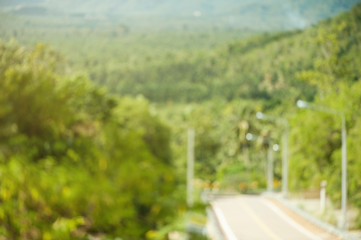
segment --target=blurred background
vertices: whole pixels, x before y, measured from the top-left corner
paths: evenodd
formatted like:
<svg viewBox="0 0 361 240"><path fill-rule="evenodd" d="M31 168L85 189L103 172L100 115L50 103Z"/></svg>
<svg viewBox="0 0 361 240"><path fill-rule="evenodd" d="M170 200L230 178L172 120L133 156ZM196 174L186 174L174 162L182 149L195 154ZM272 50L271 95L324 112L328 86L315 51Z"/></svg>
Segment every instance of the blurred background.
<svg viewBox="0 0 361 240"><path fill-rule="evenodd" d="M203 230L207 220L205 196L209 193L239 193L258 194L267 190L267 151L277 143L279 150L273 153L274 162L272 188L276 192L287 191L290 198L318 198L321 181L326 181L327 202L326 211L311 210L313 215L340 227L342 142L347 145L347 189L349 214L348 225L350 230L361 229L361 147L361 97L361 0L183 0L106 0L102 1L68 0L0 0L0 239L207 239ZM192 203L187 205L187 143L189 147L188 129L194 129L194 178L188 178ZM300 99L328 110L300 109L295 104ZM282 162L286 157L289 162L287 184ZM274 121L256 118L257 112L261 112ZM342 128L347 132L347 139L342 139ZM245 137L250 133L256 137L250 139ZM345 120L342 126L341 114Z"/></svg>

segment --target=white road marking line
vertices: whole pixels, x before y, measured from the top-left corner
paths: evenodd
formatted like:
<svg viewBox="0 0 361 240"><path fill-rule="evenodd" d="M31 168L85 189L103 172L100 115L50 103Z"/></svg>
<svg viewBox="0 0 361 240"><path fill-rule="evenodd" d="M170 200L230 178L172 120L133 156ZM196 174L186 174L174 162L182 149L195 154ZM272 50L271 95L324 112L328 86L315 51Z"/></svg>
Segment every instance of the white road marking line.
<svg viewBox="0 0 361 240"><path fill-rule="evenodd" d="M226 220L222 212L219 207L216 207L213 203L212 206L214 210L220 224L222 229L223 229L224 233L226 236L227 240L238 240L238 239L233 232L229 226L229 225Z"/></svg>
<svg viewBox="0 0 361 240"><path fill-rule="evenodd" d="M264 204L266 205L272 210L279 216L296 229L303 234L309 238L313 240L322 240L321 238L315 235L298 223L296 222L284 213L272 203L264 199L262 199Z"/></svg>

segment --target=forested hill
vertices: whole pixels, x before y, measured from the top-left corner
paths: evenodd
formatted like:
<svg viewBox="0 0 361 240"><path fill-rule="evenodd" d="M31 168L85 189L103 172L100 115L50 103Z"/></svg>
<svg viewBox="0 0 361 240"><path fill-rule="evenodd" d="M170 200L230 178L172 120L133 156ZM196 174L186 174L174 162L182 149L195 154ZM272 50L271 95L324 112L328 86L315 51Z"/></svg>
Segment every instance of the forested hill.
<svg viewBox="0 0 361 240"><path fill-rule="evenodd" d="M146 64L122 65L115 68L93 65L90 69L93 80L98 81L102 80L110 89L121 94L129 94L133 95L142 94L151 100L156 102L179 101L201 101L217 97L225 98L229 100L240 98L257 98L271 100L271 104L281 101L289 101L301 96L311 99L316 90L311 84L301 81L300 72L312 69L314 65L314 59L328 53L332 47L341 48L337 54L340 60L355 59L349 64L345 65L346 71L355 73L354 79L360 76L360 63L356 55L361 32L360 27L361 5L357 5L349 12L343 14L302 31L297 31L262 35L239 41L234 42L216 50L211 50L206 53L170 54L161 60L149 58Z"/></svg>
<svg viewBox="0 0 361 240"><path fill-rule="evenodd" d="M342 58L350 58L354 52L357 37L360 32L360 4L348 12L305 29L292 31L259 35L244 39L249 33L223 27L216 29L195 31L187 28L164 31L156 31L150 27L148 32L137 32L132 28L118 21L114 21L115 27L105 27L94 19L88 19L85 24L79 17L64 18L62 22L47 15L34 17L24 14L17 15L9 10L25 1L6 2L2 2L2 9L8 9L8 14L0 14L4 24L0 26L0 37L6 41L14 37L22 44L31 45L41 42L47 43L56 50L64 54L74 69L81 69L88 73L91 80L119 95L142 95L154 102L199 102L215 98L222 98L228 100L241 98L254 99L266 99L270 107L284 101L292 101L300 95L310 99L317 90L310 84L300 81L299 73L313 68L314 64L313 59L320 54L329 37L334 37L345 46L339 54ZM339 9L348 7L352 4L348 1L344 5L331 4L327 6ZM52 1L40 1L31 1L33 6L42 6ZM351 72L360 70L353 63L347 65ZM312 4L305 0L303 7L309 9ZM130 2L126 1L123 6L131 7ZM64 0L63 7L70 2ZM324 9L315 5L314 9ZM82 6L78 0L76 6ZM262 4L261 0L254 3ZM157 9L161 9L159 2ZM203 1L195 1L199 4Z"/></svg>
<svg viewBox="0 0 361 240"><path fill-rule="evenodd" d="M327 180L327 194L336 208L340 205L341 141L341 122L339 116L296 108L295 99L301 99L344 113L347 133L347 160L348 204L358 212L354 226L361 228L361 147L361 97L361 4L347 12L303 30L263 34L239 41L239 31L225 29L196 31L185 28L181 31L135 32L122 24L114 28L94 25L97 21L90 20L85 26L81 20L74 24L74 18L55 19L47 16L28 17L26 12L0 12L0 239L146 239L153 240L166 239L170 231L187 231L185 224L190 215L185 203L187 130L190 126L196 130L195 147L195 196L204 187L208 189L212 186L255 194L266 189L265 164L265 149L271 149L269 142L280 142L281 136L289 126L289 193L310 189L317 189L322 180ZM257 111L289 120L285 127L256 120ZM281 154L275 152L275 188L282 178ZM258 141L249 142L246 137L250 133L258 135ZM36 6L54 1L28 0ZM25 2L4 0L0 4ZM20 48L13 37L25 46ZM109 94L102 86L115 94Z"/></svg>

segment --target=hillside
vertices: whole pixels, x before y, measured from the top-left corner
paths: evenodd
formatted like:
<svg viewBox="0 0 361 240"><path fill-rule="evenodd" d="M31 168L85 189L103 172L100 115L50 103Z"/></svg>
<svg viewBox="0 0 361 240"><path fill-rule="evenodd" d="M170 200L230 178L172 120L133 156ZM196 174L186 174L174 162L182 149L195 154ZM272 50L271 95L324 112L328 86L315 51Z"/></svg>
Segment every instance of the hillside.
<svg viewBox="0 0 361 240"><path fill-rule="evenodd" d="M187 232L187 221L192 211L202 215L206 210L199 197L202 190L217 190L257 194L266 190L265 158L272 142L279 144L280 151L274 153L274 191L279 191L284 178L282 158L288 156L290 197L303 191L318 189L323 180L327 180L327 195L329 199L326 214L321 216L335 225L341 197L341 152L345 151L341 128L346 127L347 137L347 205L355 214L350 215L350 228L361 229L361 150L360 146L361 138L361 4L354 6L351 10L303 29L277 32L260 33L256 30L238 30L221 25L218 29L207 21L200 22L197 32L175 19L152 17L137 18L151 26L144 31L131 26L116 16L101 20L95 18L99 13L88 13L90 7L100 12L117 10L109 8L111 1L106 1L99 9L96 1L90 1L88 6L60 2L36 0L28 1L0 1L5 12L0 13L0 191L0 239L137 239L163 240L173 231ZM269 12L273 22L266 16L253 24L262 27L283 22L281 5L287 8L287 2L259 0L238 2L239 7L249 6L245 12L236 6L230 10L245 17L257 10L260 15ZM194 194L196 202L193 209L186 206L186 173L187 131L190 127L195 130ZM324 12L321 1L311 4L306 0L298 2L318 14ZM310 109L298 109L295 103L299 98L318 106ZM174 6L159 0L152 11L159 13ZM137 0L118 2L129 7L129 13L133 14L131 3L147 3ZM256 118L260 111L277 121L264 121ZM330 1L326 8L337 9L339 1ZM168 19L162 24L171 28L161 29L153 24ZM258 138L251 142L246 136L251 133ZM205 9L202 14L191 18L203 19ZM218 9L209 7L209 14ZM188 1L176 3L182 7ZM61 12L62 8L68 8L68 13ZM316 110L331 108L325 112ZM199 5L204 1L193 1Z"/></svg>
<svg viewBox="0 0 361 240"><path fill-rule="evenodd" d="M326 21L302 31L297 31L273 34L266 34L239 41L234 42L216 50L212 50L205 53L191 53L170 55L160 59L149 58L147 64L123 65L114 68L109 65L93 64L90 71L94 82L102 78L102 83L108 86L115 92L134 95L142 94L151 100L156 102L179 101L201 101L217 97L224 98L230 100L240 98L256 98L272 100L276 103L280 101L289 101L300 96L311 99L316 89L307 83L298 80L297 73L303 71L313 69L313 60L319 53L320 44L318 38L327 37L327 34L336 34L336 38L346 46L340 54L340 58L349 58L355 54L354 48L357 48L357 40L360 33L360 22L358 18L361 5L357 5L351 12L341 15L334 19ZM360 73L353 63L347 66L351 72ZM342 30L334 33L334 29L341 25L345 25ZM105 78L98 75L102 69L106 74ZM109 62L117 62L115 58Z"/></svg>
<svg viewBox="0 0 361 240"><path fill-rule="evenodd" d="M22 18L6 15L5 22L8 26L0 31L0 35L5 39L15 37L23 44L35 44L39 39L65 54L72 67L86 71L95 83L108 87L113 93L131 95L135 96L141 94L152 101L157 102L183 102L202 101L220 97L229 100L241 98L267 100L269 107L275 106L282 101L292 101L301 95L311 100L317 90L309 84L301 81L297 76L298 72L313 69L313 58L319 53L319 44L317 38L329 32L339 25L346 24L346 28L336 33L336 37L341 39L347 47L339 55L343 58L349 58L354 52L357 35L360 31L359 26L358 13L360 6L357 6L350 12L308 28L303 31L299 30L279 33L268 33L243 40L234 40L256 33L250 33L224 30L200 31L182 30L162 31L151 33L136 33L122 25L115 28L95 29L89 26L81 28L73 28L69 19L69 26L53 29L51 25L59 22L44 22L39 26L34 22L27 22ZM352 71L359 72L353 63L347 66ZM232 39L234 43L227 43Z"/></svg>
<svg viewBox="0 0 361 240"><path fill-rule="evenodd" d="M357 5L351 11L301 31L265 35L234 42L206 55L182 56L175 60L170 58L164 68L155 65L139 71L132 71L133 76L128 74L122 79L129 79L127 89L136 96L136 91L144 92L154 101L160 101L163 117L173 129L175 138L174 143L178 158L183 160L186 149L186 130L190 126L196 130L196 175L203 179L219 182L220 189L255 193L259 189L266 186L264 170L266 152L270 140L279 143L283 153L285 146L282 138L289 129L288 148L290 197L301 196L303 191L319 189L322 180L327 180L327 193L331 201L325 214L316 213L318 217L340 227L338 214L341 204L341 169L342 155L341 112L345 117L347 140L347 191L349 215L349 230L361 228L361 198L360 194L361 148L361 100L360 96L361 82L361 5ZM275 153L275 187L280 187L280 181L283 177L282 170L282 153ZM306 100L313 105L305 109L298 109L295 102L300 99ZM265 121L256 118L256 113L261 111L275 121ZM158 73L163 72L157 83L146 81ZM248 132L258 136L256 142L246 141Z"/></svg>

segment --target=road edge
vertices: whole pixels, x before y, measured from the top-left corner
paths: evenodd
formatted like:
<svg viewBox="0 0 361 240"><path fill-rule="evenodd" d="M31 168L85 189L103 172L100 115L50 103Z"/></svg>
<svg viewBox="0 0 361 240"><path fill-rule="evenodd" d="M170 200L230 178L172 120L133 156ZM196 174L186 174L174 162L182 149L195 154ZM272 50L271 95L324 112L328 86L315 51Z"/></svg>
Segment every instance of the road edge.
<svg viewBox="0 0 361 240"><path fill-rule="evenodd" d="M353 236L352 236L348 233L341 230L332 225L321 220L313 216L307 212L299 208L298 208L285 199L280 196L272 194L263 194L264 197L270 198L282 204L290 210L292 211L301 217L320 228L340 238L347 240L361 240L361 238Z"/></svg>

